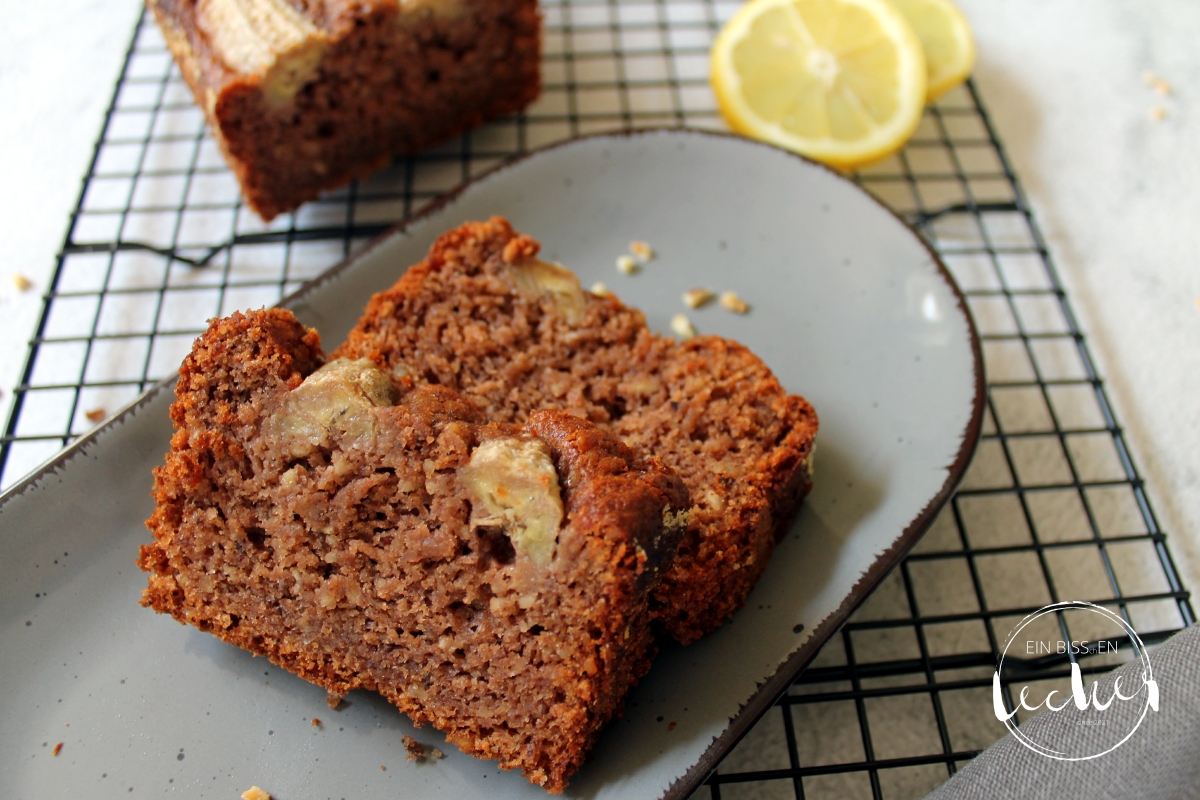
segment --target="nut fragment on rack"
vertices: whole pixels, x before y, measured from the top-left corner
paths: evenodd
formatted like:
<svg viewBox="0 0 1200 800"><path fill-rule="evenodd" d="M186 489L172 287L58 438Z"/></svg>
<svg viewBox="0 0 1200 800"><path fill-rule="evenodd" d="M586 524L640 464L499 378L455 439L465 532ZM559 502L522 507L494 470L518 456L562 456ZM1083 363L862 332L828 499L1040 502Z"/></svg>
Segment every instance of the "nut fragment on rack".
<svg viewBox="0 0 1200 800"><path fill-rule="evenodd" d="M740 314L744 314L748 312L749 308L748 304L735 293L731 291L726 291L721 294L719 302L722 307L734 313Z"/></svg>
<svg viewBox="0 0 1200 800"><path fill-rule="evenodd" d="M251 788L241 794L242 800L271 800L270 794L256 786L252 786Z"/></svg>
<svg viewBox="0 0 1200 800"><path fill-rule="evenodd" d="M91 423L97 423L104 419L107 415L106 409L99 407L85 412L85 416Z"/></svg>
<svg viewBox="0 0 1200 800"><path fill-rule="evenodd" d="M682 297L684 304L693 309L698 308L710 302L715 296L714 292L706 288L699 287L688 290L684 293Z"/></svg>
<svg viewBox="0 0 1200 800"><path fill-rule="evenodd" d="M630 251L640 264L645 264L654 259L656 254L652 247L648 243L641 241L632 241L629 247Z"/></svg>
<svg viewBox="0 0 1200 800"><path fill-rule="evenodd" d="M589 291L594 295L602 297L608 296L609 291L606 285L602 282L596 281L591 287Z"/></svg>
<svg viewBox="0 0 1200 800"><path fill-rule="evenodd" d="M616 267L622 274L631 275L639 271L639 266L632 256L626 255L621 255L616 260Z"/></svg>
<svg viewBox="0 0 1200 800"><path fill-rule="evenodd" d="M696 336L696 331L689 319L683 314L676 314L672 319L670 325L672 331L682 339L690 339Z"/></svg>
<svg viewBox="0 0 1200 800"><path fill-rule="evenodd" d="M17 290L23 292L29 290L33 285L32 281L22 274L16 272L12 277L13 284Z"/></svg>

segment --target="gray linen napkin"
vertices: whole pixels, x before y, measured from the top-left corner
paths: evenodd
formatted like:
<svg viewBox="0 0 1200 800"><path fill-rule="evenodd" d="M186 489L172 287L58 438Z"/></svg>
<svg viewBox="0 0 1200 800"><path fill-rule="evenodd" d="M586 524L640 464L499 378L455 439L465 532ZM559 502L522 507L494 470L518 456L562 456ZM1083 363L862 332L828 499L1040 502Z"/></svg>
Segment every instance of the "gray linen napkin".
<svg viewBox="0 0 1200 800"><path fill-rule="evenodd" d="M1148 654L1159 691L1159 711L1148 711L1140 726L1124 744L1102 756L1087 761L1063 761L1050 758L1025 747L1011 733L979 755L925 800L994 800L1005 798L1060 800L1077 797L1098 798L1200 798L1200 625L1185 629ZM1105 748L1104 729L1080 723L1077 714L1042 712L1019 727L1036 741L1070 743L1069 752L1102 752ZM1114 681L1121 675L1121 691L1127 695L1141 684L1141 662L1136 659L1100 679L1096 694L1103 700L1112 696ZM1101 713L1089 707L1088 714L1101 714L1105 725L1130 730L1143 711L1144 703L1115 702Z"/></svg>

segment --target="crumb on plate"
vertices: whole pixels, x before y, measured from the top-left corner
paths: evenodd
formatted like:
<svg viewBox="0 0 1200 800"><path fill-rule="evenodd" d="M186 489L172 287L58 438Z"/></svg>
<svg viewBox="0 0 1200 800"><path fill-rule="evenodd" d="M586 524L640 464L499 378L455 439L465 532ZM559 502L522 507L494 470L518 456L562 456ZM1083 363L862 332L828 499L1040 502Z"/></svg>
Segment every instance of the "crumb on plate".
<svg viewBox="0 0 1200 800"><path fill-rule="evenodd" d="M670 325L672 331L677 335L683 339L690 339L696 336L696 330L685 314L676 314L672 319Z"/></svg>
<svg viewBox="0 0 1200 800"><path fill-rule="evenodd" d="M58 756L63 748L64 743L60 741L55 746L52 751L52 756Z"/></svg>
<svg viewBox="0 0 1200 800"><path fill-rule="evenodd" d="M629 247L630 251L637 260L642 264L647 263L655 258L655 252L651 246L647 243L642 241L632 241Z"/></svg>
<svg viewBox="0 0 1200 800"><path fill-rule="evenodd" d="M32 281L22 274L20 273L15 273L12 277L13 284L17 290L23 292L29 290L33 285Z"/></svg>
<svg viewBox="0 0 1200 800"><path fill-rule="evenodd" d="M698 308L708 303L714 298L715 293L706 288L698 287L685 291L682 297L684 304L693 309Z"/></svg>
<svg viewBox="0 0 1200 800"><path fill-rule="evenodd" d="M421 743L411 736L405 735L401 738L407 753L407 760L414 760L419 764L424 763L429 759L442 759L446 756L438 749Z"/></svg>
<svg viewBox="0 0 1200 800"><path fill-rule="evenodd" d="M634 258L628 255L621 255L616 260L616 267L619 272L626 275L631 275L636 273L639 268L637 263Z"/></svg>
<svg viewBox="0 0 1200 800"><path fill-rule="evenodd" d="M722 307L734 313L740 314L744 314L748 312L749 308L748 304L735 293L731 291L726 291L721 294L719 303Z"/></svg>
<svg viewBox="0 0 1200 800"><path fill-rule="evenodd" d="M85 412L85 416L90 422L97 423L104 419L107 415L106 409L99 407Z"/></svg>
<svg viewBox="0 0 1200 800"><path fill-rule="evenodd" d="M1151 118L1157 121L1161 121L1167 116L1167 112L1166 108L1160 105L1153 106L1150 112Z"/></svg>
<svg viewBox="0 0 1200 800"><path fill-rule="evenodd" d="M602 282L596 281L590 289L590 292L595 295L602 297L608 296L609 291L606 285Z"/></svg>
<svg viewBox="0 0 1200 800"><path fill-rule="evenodd" d="M241 795L242 800L271 800L270 794L256 786L253 786Z"/></svg>

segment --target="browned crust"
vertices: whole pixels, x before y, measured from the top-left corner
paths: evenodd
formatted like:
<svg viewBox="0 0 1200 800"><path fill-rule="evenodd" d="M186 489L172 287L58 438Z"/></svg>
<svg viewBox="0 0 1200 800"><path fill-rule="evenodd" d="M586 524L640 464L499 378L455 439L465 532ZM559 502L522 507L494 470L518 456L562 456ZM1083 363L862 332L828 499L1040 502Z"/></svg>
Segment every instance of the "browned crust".
<svg viewBox="0 0 1200 800"><path fill-rule="evenodd" d="M340 441L299 460L276 444L263 422L324 359L316 333L301 326L289 312L271 309L213 321L183 364L171 416L177 428L165 465L155 471L154 543L141 548L138 564L151 574L142 603L268 659L340 696L358 687L378 691L419 723L433 724L466 751L524 771L530 781L559 792L584 759L604 724L621 710L626 692L649 667L653 652L648 598L678 541L678 533L663 526L664 512L684 509L690 503L682 482L653 459L641 459L608 433L562 411L540 410L523 427L485 422L479 410L453 390L438 386L407 387L397 406L376 409L374 441ZM486 532L466 525L469 509L454 478L476 444L496 436L531 436L545 440L560 475L566 520L551 573L498 552ZM285 469L294 481L283 490Z"/></svg>
<svg viewBox="0 0 1200 800"><path fill-rule="evenodd" d="M653 453L682 477L696 505L675 563L655 594L659 614L672 636L685 644L716 628L742 606L812 483L805 466L818 426L816 413L804 398L787 394L765 364L740 343L709 336L680 343L650 333L641 314L613 297L587 296L583 320L570 326L543 300L526 299L514 287L508 265L538 253L539 243L518 233L498 216L487 222L465 224L441 236L423 261L410 268L393 287L372 297L358 325L334 355L370 358L393 372L406 371L412 380L444 384L466 393L490 418L523 421L534 408L559 404L616 434L638 452ZM642 398L629 389L629 376L648 376L658 383Z"/></svg>
<svg viewBox="0 0 1200 800"><path fill-rule="evenodd" d="M242 188L248 204L266 221L324 193L363 177L401 155L419 152L484 123L526 108L540 93L540 17L535 0L461 0L466 10L454 18L441 18L419 9L405 13L395 0L305 2L296 5L331 38L318 75L298 92L293 103L283 110L268 107L261 93L262 76L233 73L217 56L196 23L196 0L147 0L181 70Z"/></svg>

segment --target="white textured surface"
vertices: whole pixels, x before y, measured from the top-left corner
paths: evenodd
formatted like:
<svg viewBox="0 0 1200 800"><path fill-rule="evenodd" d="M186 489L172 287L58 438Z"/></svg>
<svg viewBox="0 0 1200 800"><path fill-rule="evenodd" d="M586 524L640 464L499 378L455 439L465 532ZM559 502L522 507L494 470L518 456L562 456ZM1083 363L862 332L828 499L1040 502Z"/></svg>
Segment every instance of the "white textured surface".
<svg viewBox="0 0 1200 800"><path fill-rule="evenodd" d="M0 27L0 147L0 330L7 345L0 349L0 413L7 420L14 385L19 382L27 342L36 324L43 291L47 286L99 132L140 6L137 2L106 3L102 0L66 0L54 3L3 3L4 25ZM26 292L17 291L12 280L19 273L34 283Z"/></svg>
<svg viewBox="0 0 1200 800"><path fill-rule="evenodd" d="M1108 0L960 0L978 38L979 60L975 75L981 94L1026 190L1112 398L1188 589L1200 586L1200 346L1200 116L1200 54L1194 35L1200 28L1200 5L1163 0L1130 3ZM1162 97L1142 81L1146 69L1170 83L1171 95ZM1155 105L1167 110L1162 121L1151 117Z"/></svg>
<svg viewBox="0 0 1200 800"><path fill-rule="evenodd" d="M980 43L976 78L987 107L1028 194L1104 376L1188 586L1200 586L1200 309L1200 224L1200 115L1193 111L1200 88L1200 54L1193 35L1200 27L1200 5L1161 0L1133 4L1114 0L960 0ZM5 189L0 194L0 331L13 345L0 349L0 411L5 417L46 284L140 4L64 0L51 4L7 3L0 38L0 170ZM1170 83L1173 94L1163 98L1142 82L1149 69ZM34 290L16 293L10 275L20 272L34 280ZM1165 119L1153 120L1150 110L1158 104L1167 110Z"/></svg>

